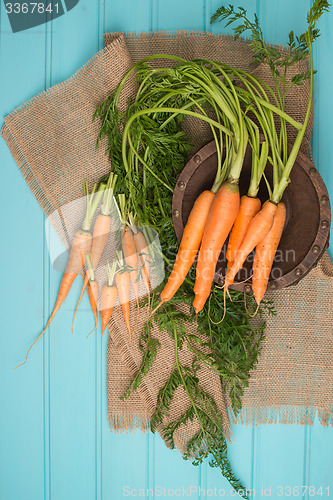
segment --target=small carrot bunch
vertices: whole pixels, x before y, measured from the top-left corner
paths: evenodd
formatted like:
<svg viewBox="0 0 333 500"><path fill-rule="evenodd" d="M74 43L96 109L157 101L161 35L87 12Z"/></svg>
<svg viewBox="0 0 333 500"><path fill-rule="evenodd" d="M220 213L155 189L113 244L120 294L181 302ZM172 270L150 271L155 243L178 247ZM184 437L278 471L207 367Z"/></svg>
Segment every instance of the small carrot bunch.
<svg viewBox="0 0 333 500"><path fill-rule="evenodd" d="M97 190L97 184L95 184L90 195L87 182L84 181L85 209L85 216L81 227L75 234L64 274L61 281L57 298L52 312L43 331L28 349L25 360L20 366L26 363L30 351L33 346L43 335L48 328L67 296L78 274L83 268L85 264L87 255L91 250L92 242L91 227L94 216L104 192L106 185L102 183Z"/></svg>
<svg viewBox="0 0 333 500"><path fill-rule="evenodd" d="M113 195L117 179L117 175L111 172L108 179L104 192L103 199L100 212L96 219L94 226L92 237L91 252L91 259L92 269L95 270L100 260L109 237L111 226L111 214L114 201L113 200ZM81 291L76 308L73 315L72 328L72 333L74 330L74 324L77 311L90 278L89 271L87 271L83 283Z"/></svg>

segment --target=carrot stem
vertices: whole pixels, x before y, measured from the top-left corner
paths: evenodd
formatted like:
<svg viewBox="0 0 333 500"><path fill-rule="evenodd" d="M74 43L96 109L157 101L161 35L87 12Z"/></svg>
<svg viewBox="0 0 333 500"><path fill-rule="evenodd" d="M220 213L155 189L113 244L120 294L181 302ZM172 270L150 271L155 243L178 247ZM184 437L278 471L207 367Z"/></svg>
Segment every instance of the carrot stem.
<svg viewBox="0 0 333 500"><path fill-rule="evenodd" d="M107 261L107 266L106 271L107 269L108 282L108 286L112 286L114 281L115 271L116 273L117 262L118 261L114 260L111 267L110 266L108 259Z"/></svg>
<svg viewBox="0 0 333 500"><path fill-rule="evenodd" d="M86 257L87 266L89 274L90 281L95 281L95 277L93 265L92 266L91 254L87 254Z"/></svg>
<svg viewBox="0 0 333 500"><path fill-rule="evenodd" d="M106 188L106 184L103 182L95 193L97 185L95 183L93 189L89 197L88 185L87 181L83 181L84 190L85 198L85 208L86 214L82 225L82 229L86 231L90 231L93 219L98 206L101 200L103 193Z"/></svg>
<svg viewBox="0 0 333 500"><path fill-rule="evenodd" d="M117 180L117 176L115 173L111 172L109 176L108 181L105 187L102 206L101 207L101 213L104 215L110 215L113 203L113 195L115 187Z"/></svg>
<svg viewBox="0 0 333 500"><path fill-rule="evenodd" d="M310 116L313 98L313 58L312 45L310 37L310 27L308 30L308 36L309 38L308 43L310 58L310 93L308 105L306 115L301 129L298 133L291 151L287 161L280 181L274 188L271 200L275 203L279 203L282 197L284 192L290 181L289 177L293 166L296 160L297 155L301 146L302 142Z"/></svg>

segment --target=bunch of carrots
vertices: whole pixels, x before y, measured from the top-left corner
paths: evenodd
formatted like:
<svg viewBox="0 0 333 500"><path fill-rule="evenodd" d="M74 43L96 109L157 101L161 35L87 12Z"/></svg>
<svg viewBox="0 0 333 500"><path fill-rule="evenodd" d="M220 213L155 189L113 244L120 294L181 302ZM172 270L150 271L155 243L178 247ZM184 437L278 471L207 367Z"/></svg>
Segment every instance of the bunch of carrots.
<svg viewBox="0 0 333 500"><path fill-rule="evenodd" d="M289 87L283 81L282 92L279 87L278 70L274 74L276 86L275 91L265 83L250 74L221 63L204 59L188 61L175 56L163 54L146 57L130 69L109 101L107 113L109 117L115 116L121 92L129 76L136 70L140 78L140 87L132 107L133 113L127 117L122 136L122 157L125 174L129 176L137 168L138 160L144 170L151 171L151 167L145 162L150 145L134 147L137 122L147 115L152 120L159 114L166 117L161 129L173 118L191 115L209 124L216 142L218 162L216 178L211 189L203 191L195 202L186 224L172 271L160 297L160 305L170 300L181 286L197 256L193 306L197 314L201 311L210 295L217 263L222 247L229 237L227 253L227 268L224 283L225 295L250 253L255 250L252 281L252 288L258 307L266 291L274 259L284 228L286 217L286 208L281 198L290 181L290 174L300 148L310 116L313 97L313 68L312 43L318 35L316 23L329 4L323 0L315 0L308 16L308 30L297 39L299 46L295 49L293 33L290 40L292 54L285 62L287 66L309 55L310 71L299 76L290 86L310 78L310 93L307 110L302 124L285 113L285 95ZM238 184L248 143L252 149L252 172L248 193L240 199ZM168 59L177 63L173 69L167 68L156 69L150 62L158 59ZM262 177L266 183L269 197L262 206L257 194ZM286 123L295 128L297 134L289 153ZM231 23L237 18L232 7L221 10L223 20L231 14ZM273 171L273 187L268 184L265 173L268 164ZM243 31L249 25L257 38L261 36L258 25L244 23ZM206 111L207 107L214 112L214 119ZM279 133L276 127L277 117L280 125ZM260 142L260 134L264 135L264 140ZM159 179L158 174L153 172L154 178ZM243 9L239 15L245 17Z"/></svg>
<svg viewBox="0 0 333 500"><path fill-rule="evenodd" d="M72 330L73 331L75 316L85 290L87 287L89 300L95 321L95 326L88 336L96 330L98 323L98 302L103 336L105 329L111 318L118 297L121 305L124 319L131 341L130 304L130 284L131 282L137 306L139 299L139 280L141 276L149 297L150 295L149 271L150 267L149 253L147 240L143 234L135 225L134 217L130 214L125 219L125 200L123 195L119 195L119 205L122 216L122 226L120 238L120 248L116 253L117 257L110 266L109 259L106 266L107 282L100 291L99 286L95 278L95 272L108 241L112 223L112 207L114 203L114 193L117 177L112 171L106 183L101 183L99 187L95 184L91 194L89 194L87 183L84 182L85 206L85 216L81 227L74 236L65 271L61 281L55 305L44 329L27 351L25 361L16 368L25 364L32 347L43 335L48 328L67 296L78 274L86 268L85 275L77 306L74 312ZM91 228L95 214L101 201L100 213L97 215L92 233Z"/></svg>
<svg viewBox="0 0 333 500"><path fill-rule="evenodd" d="M245 88L236 89L232 83L224 90L223 84L215 83L219 88L224 113L230 126L231 137L226 140L232 144L225 161L224 176L219 168L212 189L202 193L196 201L186 224L174 266L167 283L161 294L161 304L170 300L182 284L197 255L193 308L198 313L202 310L210 294L216 267L223 246L229 236L227 252L227 268L224 284L225 294L250 253L256 248L253 266L252 287L258 307L266 290L276 251L282 235L286 217L286 208L281 199L289 181L289 176L301 144L310 114L312 99L312 81L307 113L303 124L293 123L298 133L291 152L285 162L281 150L281 142L275 127L274 114L278 114L283 122L292 120L284 114L284 110L270 108L266 90L259 82L246 78L239 72L235 72ZM247 195L240 198L238 185L248 141L252 148L252 169L251 180ZM262 206L257 196L260 183L268 163L269 152L272 166L274 183L273 190L267 185L270 197ZM229 78L224 65L209 61L201 61L206 72L214 70L214 76L220 76L223 83ZM264 134L265 140L260 145L259 132ZM311 74L313 73L311 56ZM256 123L252 118L254 114Z"/></svg>

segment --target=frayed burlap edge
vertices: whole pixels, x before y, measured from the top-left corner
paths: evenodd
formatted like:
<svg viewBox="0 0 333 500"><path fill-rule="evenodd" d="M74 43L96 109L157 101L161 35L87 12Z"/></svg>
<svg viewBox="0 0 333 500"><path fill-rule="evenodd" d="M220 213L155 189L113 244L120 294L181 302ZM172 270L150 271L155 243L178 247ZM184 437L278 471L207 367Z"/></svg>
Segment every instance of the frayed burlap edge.
<svg viewBox="0 0 333 500"><path fill-rule="evenodd" d="M311 407L307 408L303 406L279 405L279 406L251 408L247 407L242 409L236 417L232 410L229 410L229 415L231 422L235 425L244 425L252 427L269 424L298 425L313 425L317 415L320 424L326 427L333 426L333 410L329 410L324 408Z"/></svg>

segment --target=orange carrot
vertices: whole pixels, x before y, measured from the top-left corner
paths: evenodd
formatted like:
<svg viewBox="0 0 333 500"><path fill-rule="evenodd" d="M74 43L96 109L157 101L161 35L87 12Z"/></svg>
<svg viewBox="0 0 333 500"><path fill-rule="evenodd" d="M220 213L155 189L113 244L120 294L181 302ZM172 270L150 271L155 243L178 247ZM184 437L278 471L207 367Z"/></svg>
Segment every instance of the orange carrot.
<svg viewBox="0 0 333 500"><path fill-rule="evenodd" d="M283 202L279 202L274 218L273 224L270 230L264 238L257 244L254 258L253 267L252 287L254 296L257 303L259 305L264 295L266 290L275 255L282 235L286 217L286 208Z"/></svg>
<svg viewBox="0 0 333 500"><path fill-rule="evenodd" d="M261 201L255 197L255 198L245 195L241 197L240 203L240 207L236 219L229 237L229 240L226 254L226 258L228 263L229 268L234 261L236 254L240 246L243 241L246 234L251 221L254 217L260 210L261 206Z"/></svg>
<svg viewBox="0 0 333 500"><path fill-rule="evenodd" d="M150 293L150 282L149 278L150 266L149 257L148 244L146 239L141 231L134 232L134 240L138 256L144 285L149 295Z"/></svg>
<svg viewBox="0 0 333 500"><path fill-rule="evenodd" d="M110 217L102 214L99 214L96 219L93 231L91 251L91 256L93 269L96 269L106 244L109 235L111 223ZM74 330L74 324L77 311L84 294L86 288L89 282L89 272L87 271L84 279L80 294L73 317L72 326L72 334Z"/></svg>
<svg viewBox="0 0 333 500"><path fill-rule="evenodd" d="M212 191L205 190L200 195L195 202L186 224L173 268L166 285L161 293L161 299L162 303L168 301L172 298L184 281L188 272L193 264L201 243L205 228L209 211L212 205L215 195Z"/></svg>
<svg viewBox="0 0 333 500"><path fill-rule="evenodd" d="M113 192L117 178L117 176L111 172L104 192L103 201L101 208L101 212L97 217L94 226L92 239L91 254L92 268L95 270L99 262L107 242L109 236L111 224L111 212L113 200ZM74 324L77 311L89 281L89 272L86 273L76 308L74 312L72 324L72 334L74 330Z"/></svg>
<svg viewBox="0 0 333 500"><path fill-rule="evenodd" d="M126 264L128 267L129 274L137 305L139 300L139 289L138 272L137 265L138 257L133 234L132 230L128 227L123 227L121 233L122 233L121 238L124 257Z"/></svg>
<svg viewBox="0 0 333 500"><path fill-rule="evenodd" d="M117 287L119 299L122 307L123 315L129 334L129 341L131 341L130 313L129 294L130 277L128 272L127 272L122 264L115 276L116 287ZM122 259L119 259L121 263L122 263Z"/></svg>
<svg viewBox="0 0 333 500"><path fill-rule="evenodd" d="M137 267L138 263L138 259L136 247L132 230L128 225L128 221L126 211L126 199L124 194L119 194L118 196L120 213L123 226L121 230L121 241L123 253L127 267L129 272L133 290L137 305L138 307L139 301L139 292L138 269Z"/></svg>
<svg viewBox="0 0 333 500"><path fill-rule="evenodd" d="M97 311L98 289L98 285L95 279L93 267L92 268L91 254L88 254L86 257L87 264L90 278L89 280L88 287L88 295L90 304L94 315L95 321L95 326L93 330L88 334L88 336L96 330L97 326Z"/></svg>
<svg viewBox="0 0 333 500"><path fill-rule="evenodd" d="M143 282L149 297L150 295L150 283L149 279L150 265L149 256L148 243L145 237L142 232L137 229L135 225L135 220L131 214L129 214L129 219L133 233L134 242L138 256L140 268L142 275Z"/></svg>
<svg viewBox="0 0 333 500"><path fill-rule="evenodd" d="M250 224L252 220L261 208L261 202L257 197L261 180L266 166L269 152L268 142L264 140L260 146L260 140L259 129L253 124L249 128L249 132L251 137L252 157L251 177L247 195L241 197L239 211L230 234L226 255L227 263L227 268L231 267L236 257L236 255L244 239Z"/></svg>
<svg viewBox="0 0 333 500"><path fill-rule="evenodd" d="M113 282L117 263L118 262L114 261L111 269L108 260L107 262L108 284L103 287L101 295L101 305L100 312L102 328L102 337L107 324L111 317L117 297L117 290L116 286L113 286Z"/></svg>
<svg viewBox="0 0 333 500"><path fill-rule="evenodd" d="M234 262L227 270L225 281L225 291L232 284L236 275L243 265L247 257L258 244L267 234L272 227L275 214L278 206L270 201L266 201L262 208L252 220L245 237L236 255Z"/></svg>
<svg viewBox="0 0 333 500"><path fill-rule="evenodd" d="M75 234L64 274L61 281L58 294L55 305L44 329L34 342L32 343L27 352L26 357L24 362L16 367L17 368L26 363L30 351L33 346L43 335L48 328L67 296L75 279L84 266L86 254L91 250L92 238L90 230L92 219L102 195L103 187L102 185L96 193L95 192L97 185L95 184L91 194L89 195L87 183L84 181L84 188L86 208L86 213L81 229Z"/></svg>
<svg viewBox="0 0 333 500"><path fill-rule="evenodd" d="M193 302L193 306L197 313L201 311L210 293L211 287L214 277L216 265L223 245L235 221L239 208L240 202L238 185L228 182L224 182L215 196L210 209L205 227L199 252L196 273L196 279L194 288L195 298Z"/></svg>
<svg viewBox="0 0 333 500"><path fill-rule="evenodd" d="M110 216L100 213L97 217L95 222L93 231L92 252L91 251L93 269L97 269L96 268L100 260L108 239L110 231L111 224L111 220Z"/></svg>

